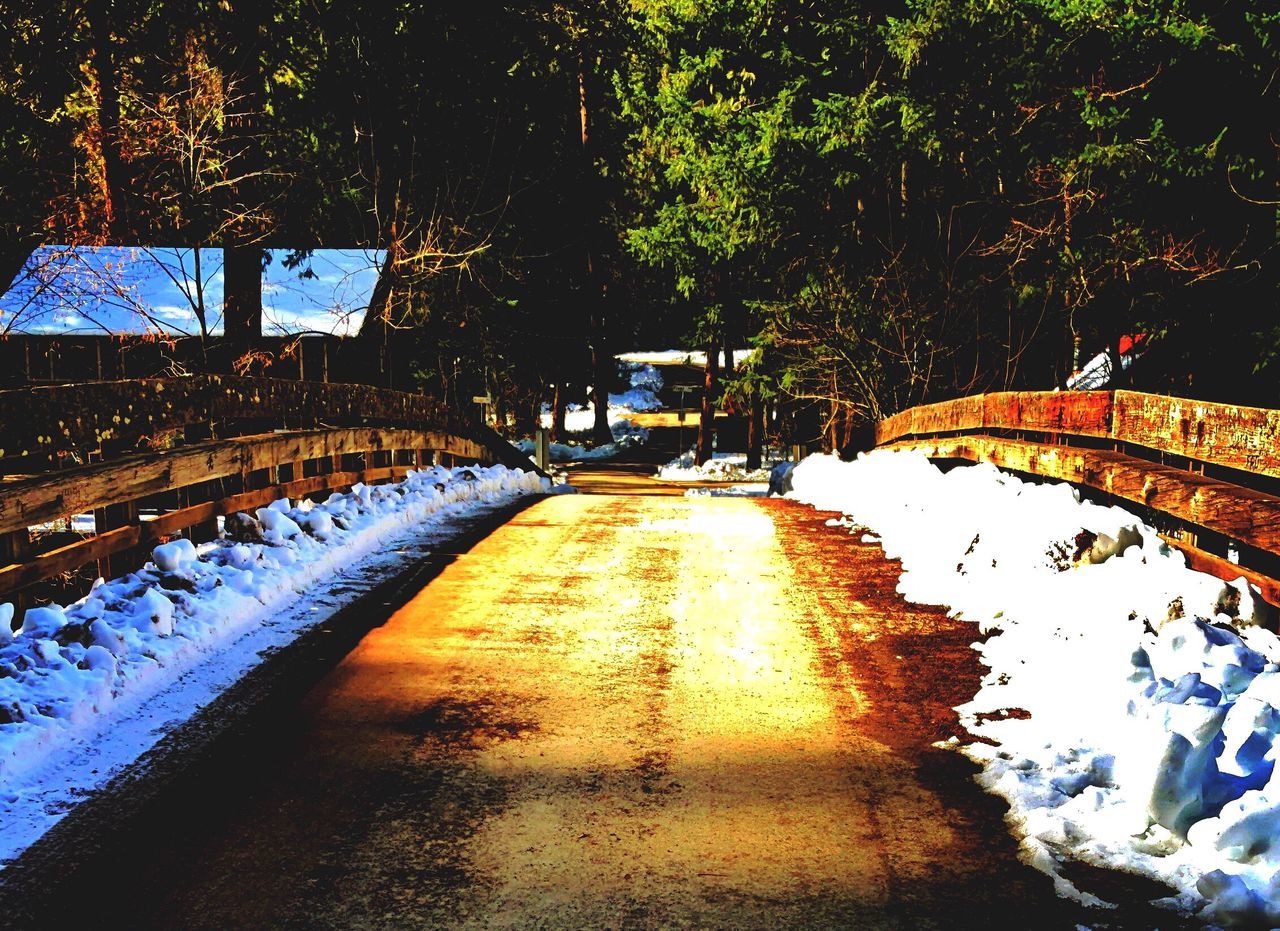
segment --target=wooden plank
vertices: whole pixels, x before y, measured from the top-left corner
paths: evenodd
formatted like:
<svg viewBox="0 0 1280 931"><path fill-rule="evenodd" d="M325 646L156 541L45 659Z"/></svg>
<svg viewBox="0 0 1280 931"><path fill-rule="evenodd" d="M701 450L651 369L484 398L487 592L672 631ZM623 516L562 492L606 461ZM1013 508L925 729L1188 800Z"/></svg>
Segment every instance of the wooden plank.
<svg viewBox="0 0 1280 931"><path fill-rule="evenodd" d="M907 410L895 414L878 422L875 429L875 441L878 446L892 442L910 434L911 416L911 411Z"/></svg>
<svg viewBox="0 0 1280 931"><path fill-rule="evenodd" d="M96 535L102 535L114 530L139 525L139 503L136 499L112 504L94 511ZM104 578L114 578L127 572L132 559L129 553L122 554L117 550L111 555L103 555L98 560L98 574Z"/></svg>
<svg viewBox="0 0 1280 931"><path fill-rule="evenodd" d="M24 529L5 534L0 534L0 566L19 564L27 560L30 547L30 536L28 530ZM24 597L19 594L0 599L12 602L17 617L21 617L26 606Z"/></svg>
<svg viewBox="0 0 1280 931"><path fill-rule="evenodd" d="M913 435L921 435L933 433L982 429L986 395L975 395L913 408L910 429Z"/></svg>
<svg viewBox="0 0 1280 931"><path fill-rule="evenodd" d="M1118 441L1139 445L1192 459L1272 477L1280 477L1280 411L1205 402L1117 390L1112 437Z"/></svg>
<svg viewBox="0 0 1280 931"><path fill-rule="evenodd" d="M1001 429L1105 437L1109 436L1113 403L1111 392L1102 391L1084 392L995 392L983 396L984 413L981 427L986 430Z"/></svg>
<svg viewBox="0 0 1280 931"><path fill-rule="evenodd" d="M1280 553L1280 498L1197 474L1107 450L1093 450L1003 439L987 435L905 441L889 445L890 449L912 449L933 458L986 461L1014 471L1086 485L1163 512L1273 553Z"/></svg>
<svg viewBox="0 0 1280 931"><path fill-rule="evenodd" d="M1209 574L1226 582L1233 582L1242 577L1257 588L1262 598L1273 606L1280 606L1280 582L1259 572L1239 565L1217 555L1209 553L1183 541L1161 534L1161 539L1170 546L1177 549L1186 556L1188 568Z"/></svg>
<svg viewBox="0 0 1280 931"><path fill-rule="evenodd" d="M217 420L269 419L291 429L348 424L382 424L455 432L463 428L463 420L433 398L362 385L317 383L265 378L244 378L212 375L185 378L139 379L0 391L0 459L28 457L49 458L65 452L97 449L106 441L152 436L189 425Z"/></svg>
<svg viewBox="0 0 1280 931"><path fill-rule="evenodd" d="M546 473L541 470L525 455L485 424L471 424L463 431L453 435L450 444L442 447L424 447L429 448L445 449L471 462L492 463L501 464L512 469L519 469L546 477Z"/></svg>
<svg viewBox="0 0 1280 931"><path fill-rule="evenodd" d="M315 492L345 489L359 482L368 484L404 478L408 468L389 467L355 472L341 472L314 476L172 511L151 520L108 531L45 553L20 563L0 567L0 596L77 568L89 562L108 560L129 549L153 546L180 531L212 520L217 517L268 505L282 497L299 498ZM146 560L150 553L140 553L131 563L115 574L123 574Z"/></svg>
<svg viewBox="0 0 1280 931"><path fill-rule="evenodd" d="M144 542L156 540L207 520L267 505L282 498L297 499L316 492L344 489L360 482L371 484L383 481L403 479L408 470L404 468L383 468L343 472L333 472L257 489L223 499L169 512L144 523Z"/></svg>
<svg viewBox="0 0 1280 931"><path fill-rule="evenodd" d="M33 557L24 563L11 565L0 568L0 595L75 569L89 562L106 559L113 554L138 545L141 539L142 528L135 524L108 531Z"/></svg>
<svg viewBox="0 0 1280 931"><path fill-rule="evenodd" d="M0 533L22 529L40 523L212 479L270 468L281 462L328 457L366 450L411 446L455 452L475 461L488 461L487 450L471 440L444 433L400 429L352 428L271 434L205 443L163 452L153 452L5 483L0 499Z"/></svg>
<svg viewBox="0 0 1280 931"><path fill-rule="evenodd" d="M876 442L878 446L909 436L922 436L937 433L1003 429L1109 437L1112 408L1112 393L1104 391L1089 392L997 392L960 398L912 408L881 421L876 428Z"/></svg>

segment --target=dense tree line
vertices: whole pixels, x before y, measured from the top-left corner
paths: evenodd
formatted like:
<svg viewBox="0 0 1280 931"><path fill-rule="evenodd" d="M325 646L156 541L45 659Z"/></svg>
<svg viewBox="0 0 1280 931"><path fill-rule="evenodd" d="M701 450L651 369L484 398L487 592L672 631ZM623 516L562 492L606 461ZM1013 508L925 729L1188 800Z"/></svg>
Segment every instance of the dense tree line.
<svg viewBox="0 0 1280 931"><path fill-rule="evenodd" d="M265 247L292 249L301 269L310 248L363 245L386 251L361 337L409 354L423 389L456 398L486 390L518 430L528 427L540 402L564 403L611 382L611 351L641 340L760 352L707 380L744 413L758 442L768 408L791 414L788 439L849 443L857 426L911 404L981 390L1060 387L1085 358L1130 334L1147 333L1147 354L1122 376L1141 388L1275 405L1280 384L1277 238L1280 234L1280 12L1265 0L911 0L859 3L747 0L661 0L471 5L361 0L0 0L0 225L0 277L14 275L33 244L54 242L207 245L225 248L227 338L249 338L260 326L259 274Z"/></svg>

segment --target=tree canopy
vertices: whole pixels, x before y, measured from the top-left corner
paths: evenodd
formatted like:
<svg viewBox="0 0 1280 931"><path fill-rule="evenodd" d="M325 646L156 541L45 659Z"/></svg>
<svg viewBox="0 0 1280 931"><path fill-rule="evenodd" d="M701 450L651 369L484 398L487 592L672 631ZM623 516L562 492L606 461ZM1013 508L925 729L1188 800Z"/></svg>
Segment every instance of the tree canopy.
<svg viewBox="0 0 1280 931"><path fill-rule="evenodd" d="M1266 0L896 0L889 2L658 0L460 4L314 0L51 0L41 8L0 0L0 223L6 284L36 244L107 243L225 248L228 332L253 333L254 284L266 249L290 248L301 270L309 249L361 246L386 251L361 337L404 347L424 390L445 395L491 392L501 413L527 423L541 402L609 385L611 352L648 342L761 350L726 375L722 391L745 406L773 403L808 412L794 438L846 442L856 426L919 402L982 390L1061 387L1086 358L1140 332L1149 350L1123 377L1143 388L1274 406L1280 382L1277 239L1280 235L1280 12Z"/></svg>

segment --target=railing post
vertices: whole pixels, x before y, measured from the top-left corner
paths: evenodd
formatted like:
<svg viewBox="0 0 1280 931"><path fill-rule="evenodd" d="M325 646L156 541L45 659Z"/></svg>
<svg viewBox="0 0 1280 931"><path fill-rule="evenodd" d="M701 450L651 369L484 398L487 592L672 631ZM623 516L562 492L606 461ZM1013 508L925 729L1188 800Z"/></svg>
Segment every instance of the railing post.
<svg viewBox="0 0 1280 931"><path fill-rule="evenodd" d="M298 481L304 477L304 465L302 460L294 460L289 463L283 463L276 466L277 474L277 484L286 484L286 480L282 472L286 467L289 471L289 477L287 481L292 482Z"/></svg>
<svg viewBox="0 0 1280 931"><path fill-rule="evenodd" d="M30 539L29 530L25 529L0 534L0 566L16 565L25 561L29 553L30 547ZM15 619L20 618L23 612L27 600L21 591L4 594L0 594L0 602L5 601L11 602L15 609Z"/></svg>
<svg viewBox="0 0 1280 931"><path fill-rule="evenodd" d="M549 472L551 464L550 445L550 428L538 427L535 431L535 465L544 472Z"/></svg>
<svg viewBox="0 0 1280 931"><path fill-rule="evenodd" d="M111 505L95 510L95 533L101 533L139 523L139 508L137 500ZM138 563L136 548L129 548L99 559L97 569L99 576L105 579L112 579L124 574Z"/></svg>

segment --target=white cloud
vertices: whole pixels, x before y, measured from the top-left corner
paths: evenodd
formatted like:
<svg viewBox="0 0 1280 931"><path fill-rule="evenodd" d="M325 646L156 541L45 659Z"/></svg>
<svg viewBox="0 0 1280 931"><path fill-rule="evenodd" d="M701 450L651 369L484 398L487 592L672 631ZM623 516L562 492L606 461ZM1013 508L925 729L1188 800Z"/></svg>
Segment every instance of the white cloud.
<svg viewBox="0 0 1280 931"><path fill-rule="evenodd" d="M178 322L194 322L197 318L193 309L188 306L167 305L157 305L150 308L152 314L163 319Z"/></svg>

